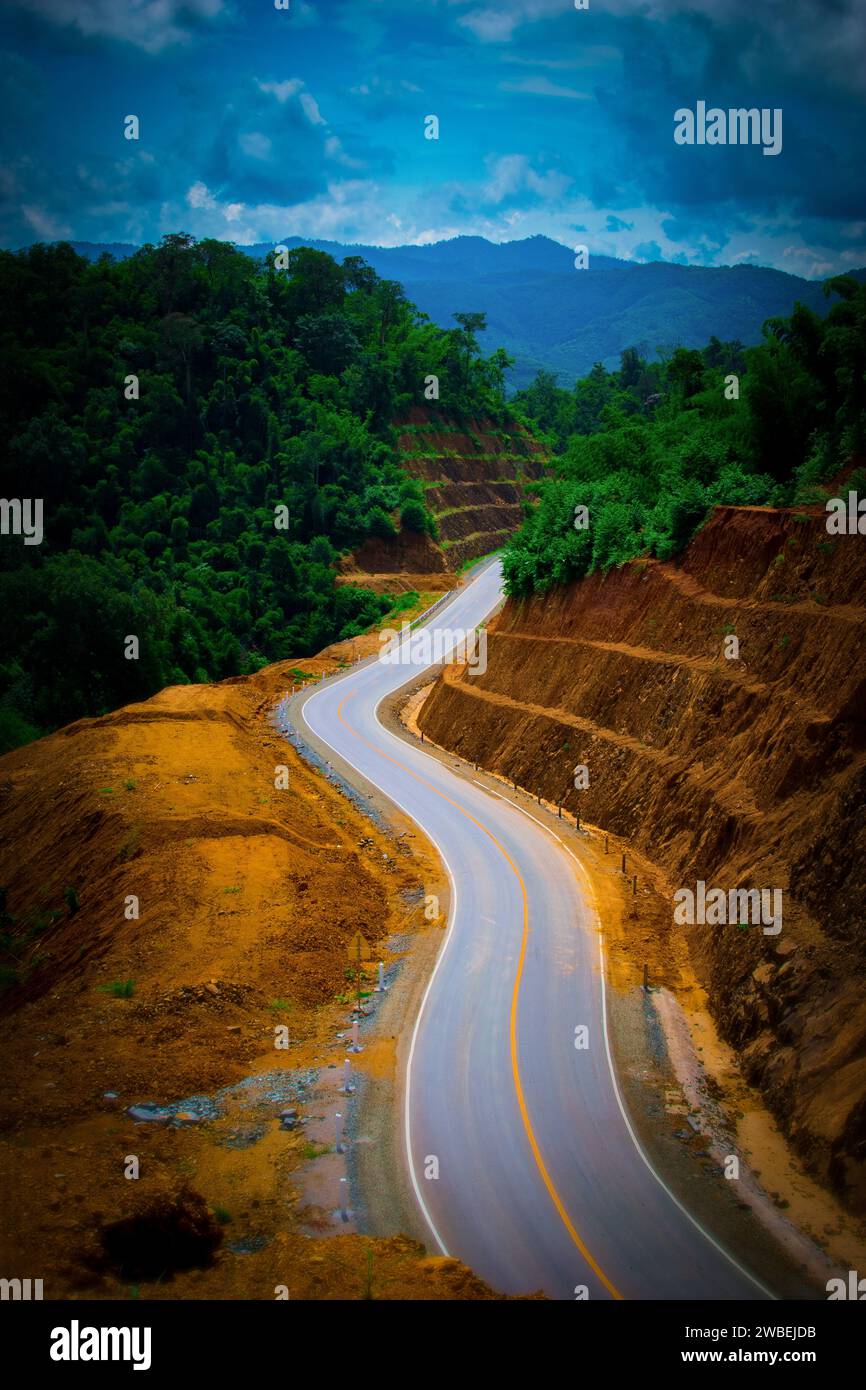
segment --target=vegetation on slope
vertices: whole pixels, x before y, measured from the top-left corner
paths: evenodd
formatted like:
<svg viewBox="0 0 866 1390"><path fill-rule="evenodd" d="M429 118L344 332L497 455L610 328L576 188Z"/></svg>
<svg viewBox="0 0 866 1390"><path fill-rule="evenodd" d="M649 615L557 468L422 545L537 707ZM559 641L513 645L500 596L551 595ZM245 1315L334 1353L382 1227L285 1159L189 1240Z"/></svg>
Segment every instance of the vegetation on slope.
<svg viewBox="0 0 866 1390"><path fill-rule="evenodd" d="M480 316L457 314L458 328L440 330L356 255L338 264L321 250L291 249L286 270L259 263L225 243L173 234L121 261L87 262L65 244L0 255L0 293L7 308L0 336L0 431L7 442L0 481L3 498L44 498L44 542L36 546L5 535L0 546L0 596L6 616L0 648L0 751L83 715L94 715L151 694L166 684L229 677L363 631L389 607L387 598L334 580L337 555L372 536L434 529L421 486L401 469L392 421L423 396L425 377L435 373L449 413L502 415L503 353L484 360L477 348ZM139 660L123 659L127 634L140 638ZM288 530L275 526L277 507L288 508Z"/></svg>
<svg viewBox="0 0 866 1390"><path fill-rule="evenodd" d="M762 345L752 348L714 338L703 352L677 348L665 362L648 362L632 348L622 353L620 370L608 373L600 363L570 391L559 388L551 375L543 372L513 402L530 423L548 433L557 452L554 477L532 486L540 499L506 549L504 563L507 592L518 597L648 554L667 560L683 548L715 504L779 506L816 499L818 486L866 446L866 286L847 276L828 281L827 292L838 296L825 319L799 303L789 318L768 320Z"/></svg>

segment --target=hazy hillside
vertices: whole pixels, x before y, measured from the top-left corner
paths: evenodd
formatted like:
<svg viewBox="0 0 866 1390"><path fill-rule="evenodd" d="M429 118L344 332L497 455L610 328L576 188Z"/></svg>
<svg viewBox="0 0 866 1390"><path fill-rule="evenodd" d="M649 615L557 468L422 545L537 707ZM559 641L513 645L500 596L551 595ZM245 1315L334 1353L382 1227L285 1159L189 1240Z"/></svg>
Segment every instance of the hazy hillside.
<svg viewBox="0 0 866 1390"><path fill-rule="evenodd" d="M382 277L401 281L413 302L441 326L450 327L454 311L484 311L488 330L479 340L488 351L502 345L516 360L510 384L523 387L541 367L559 373L562 383L569 385L598 361L614 367L623 348L642 345L651 356L659 345L702 347L713 334L725 340L738 339L746 345L760 341L762 323L769 317L787 314L798 299L821 314L826 306L820 282L753 265L716 268L692 267L660 262L643 265L592 255L589 270L575 271L571 249L542 236L498 244L467 236L426 246L383 248L288 237L283 244L291 248L308 245L339 258L359 253ZM78 253L94 259L104 250L121 257L134 248L76 243ZM274 247L266 243L240 248L259 258L270 254Z"/></svg>

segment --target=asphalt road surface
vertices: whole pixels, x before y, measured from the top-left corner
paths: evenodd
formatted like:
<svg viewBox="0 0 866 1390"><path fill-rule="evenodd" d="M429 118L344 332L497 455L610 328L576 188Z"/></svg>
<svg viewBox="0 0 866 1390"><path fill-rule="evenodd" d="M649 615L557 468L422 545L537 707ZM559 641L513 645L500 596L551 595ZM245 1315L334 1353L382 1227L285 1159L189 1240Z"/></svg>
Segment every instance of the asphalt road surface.
<svg viewBox="0 0 866 1390"><path fill-rule="evenodd" d="M452 901L447 931L414 1028L405 1084L404 1126L408 1175L429 1232L430 1250L455 1255L503 1293L543 1289L551 1298L574 1299L584 1287L592 1299L756 1299L773 1295L696 1222L666 1187L641 1150L621 1103L608 1043L600 926L590 885L566 847L527 813L468 780L383 728L375 713L380 702L428 663L416 637L399 664L374 661L323 683L304 703L298 721L410 815L438 849L452 884ZM472 630L488 616L501 598L501 569L496 560L427 621L431 629Z"/></svg>

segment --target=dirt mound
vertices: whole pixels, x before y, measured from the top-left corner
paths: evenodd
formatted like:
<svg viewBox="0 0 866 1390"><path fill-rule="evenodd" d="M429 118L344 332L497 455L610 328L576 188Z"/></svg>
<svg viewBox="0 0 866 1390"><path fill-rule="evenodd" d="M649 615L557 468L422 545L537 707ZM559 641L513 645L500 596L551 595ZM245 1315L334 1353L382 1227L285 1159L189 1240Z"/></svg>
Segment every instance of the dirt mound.
<svg viewBox="0 0 866 1390"><path fill-rule="evenodd" d="M520 603L510 601L489 630L486 674L448 668L420 712L419 725L433 739L625 838L666 872L671 891L700 881L725 888L778 888L784 893L783 931L776 936L734 925L683 929L721 1030L809 1165L859 1211L866 1210L866 942L861 907L866 886L866 675L862 665L866 539L856 536L828 537L822 511L718 508L676 567L645 560ZM591 785L575 791L574 769L586 765Z"/></svg>
<svg viewBox="0 0 866 1390"><path fill-rule="evenodd" d="M223 1239L223 1232L201 1195L185 1188L177 1196L149 1198L135 1214L105 1226L100 1234L107 1264L116 1270L119 1276L132 1281L162 1279L178 1272L210 1265Z"/></svg>
<svg viewBox="0 0 866 1390"><path fill-rule="evenodd" d="M443 572L444 567L442 552L429 536L422 536L409 532L400 532L391 541L369 536L354 553L343 560L340 567L342 576L348 577L353 582L361 582L351 579L352 575L402 572L429 576Z"/></svg>
<svg viewBox="0 0 866 1390"><path fill-rule="evenodd" d="M423 1249L343 1234L333 1255L299 1231L300 1179L322 1149L306 1140L301 1122L282 1127L279 1108L314 1093L317 1073L345 1048L334 1032L346 1026L347 943L359 930L387 961L386 941L422 926L425 850L380 832L270 727L269 714L277 697L302 675L335 669L335 659L323 657L215 685L173 687L144 703L74 725L0 759L0 864L3 985L0 1025L5 1084L0 1095L1 1264L7 1277L38 1269L48 1299L86 1289L94 1297L126 1297L129 1282L150 1278L160 1262L175 1273L167 1297L266 1297L281 1283L296 1296L361 1297L368 1252L382 1296L491 1297L465 1269L440 1277L423 1268ZM216 1220L226 1236L211 1265L198 1257L216 1250ZM162 1284L147 1284L147 1297L162 1297ZM200 1198L177 1196L189 1181Z"/></svg>

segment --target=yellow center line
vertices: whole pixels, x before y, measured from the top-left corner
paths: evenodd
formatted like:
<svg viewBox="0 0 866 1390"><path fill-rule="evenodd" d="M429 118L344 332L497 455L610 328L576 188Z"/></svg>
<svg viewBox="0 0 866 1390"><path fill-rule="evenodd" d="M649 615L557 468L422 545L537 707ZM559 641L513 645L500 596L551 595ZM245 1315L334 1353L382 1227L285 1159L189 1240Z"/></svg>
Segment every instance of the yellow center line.
<svg viewBox="0 0 866 1390"><path fill-rule="evenodd" d="M587 1247L574 1226L546 1166L529 1117L519 1070L517 1046L517 1012L520 986L524 968L529 926L528 895L523 877L506 849L492 832L472 814L426 779L364 738L344 718L342 712L345 704L356 695L354 689L338 704L337 715L339 721L351 735L379 756L393 764L433 792L469 820L490 839L505 859L519 882L523 906L523 924L519 959L513 988L510 1015L510 1056L514 1084L523 1126L537 1167L554 1206L570 1237L590 1267L614 1299L621 1300L624 1296L606 1275Z"/></svg>

